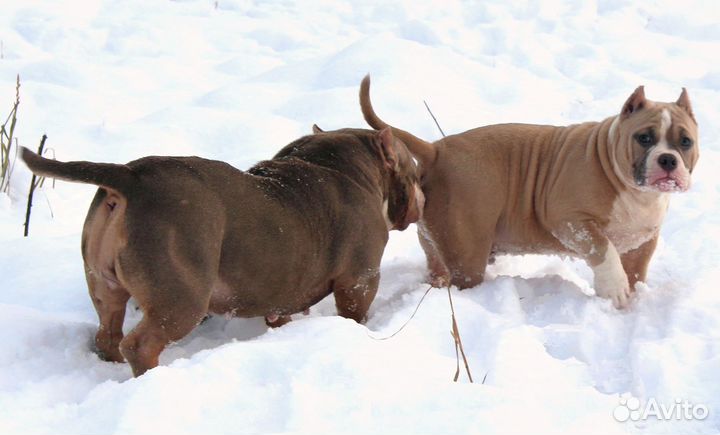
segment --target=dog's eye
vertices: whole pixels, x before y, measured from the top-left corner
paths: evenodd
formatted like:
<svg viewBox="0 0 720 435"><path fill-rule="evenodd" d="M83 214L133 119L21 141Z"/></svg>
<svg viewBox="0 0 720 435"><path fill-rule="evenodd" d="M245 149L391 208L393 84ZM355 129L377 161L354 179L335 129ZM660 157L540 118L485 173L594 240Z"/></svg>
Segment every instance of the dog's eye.
<svg viewBox="0 0 720 435"><path fill-rule="evenodd" d="M649 134L645 133L641 133L636 136L636 139L641 145L646 146L651 145L652 141L652 136Z"/></svg>
<svg viewBox="0 0 720 435"><path fill-rule="evenodd" d="M685 148L690 148L693 144L693 143L692 139L689 138L685 136L681 139L680 145Z"/></svg>

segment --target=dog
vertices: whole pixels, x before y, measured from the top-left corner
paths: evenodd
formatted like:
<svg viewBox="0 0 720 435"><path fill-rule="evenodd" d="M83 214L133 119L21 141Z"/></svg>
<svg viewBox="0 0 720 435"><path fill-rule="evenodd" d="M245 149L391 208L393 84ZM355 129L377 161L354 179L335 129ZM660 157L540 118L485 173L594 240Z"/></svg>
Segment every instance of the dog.
<svg viewBox="0 0 720 435"><path fill-rule="evenodd" d="M426 197L424 216L418 226L420 242L426 254L431 283L437 286L454 285L461 289L477 286L482 282L487 263L493 261L495 254L559 254L583 258L594 272L594 287L597 295L611 299L617 308L627 308L636 283L646 279L648 265L656 246L671 192L685 192L690 186L692 172L699 158L697 123L685 87L675 103L661 103L647 100L642 85L628 97L619 114L597 122L588 122L564 127L522 124L503 124L480 127L430 143L393 127L394 134L405 143L419 162L422 189ZM369 95L370 79L367 75L360 85L360 105L365 119L375 130L389 127L374 112Z"/></svg>
<svg viewBox="0 0 720 435"><path fill-rule="evenodd" d="M194 157L146 157L123 165L85 162L60 162L43 158L24 148L21 157L35 174L99 186L88 213L82 233L82 253L89 292L100 321L94 344L104 360L117 362L128 361L136 378L157 365L159 356L168 343L183 338L210 313L247 317L264 316L269 326L279 326L290 320L290 314L302 312L333 292L338 314L363 323L378 288L380 261L391 229L402 230L419 219L424 199L418 184L416 165L404 144L394 138L389 128L380 131L345 129L302 137L283 148L272 160L262 161L244 173L226 163ZM129 297L135 298L144 315L140 323L124 338L122 326Z"/></svg>

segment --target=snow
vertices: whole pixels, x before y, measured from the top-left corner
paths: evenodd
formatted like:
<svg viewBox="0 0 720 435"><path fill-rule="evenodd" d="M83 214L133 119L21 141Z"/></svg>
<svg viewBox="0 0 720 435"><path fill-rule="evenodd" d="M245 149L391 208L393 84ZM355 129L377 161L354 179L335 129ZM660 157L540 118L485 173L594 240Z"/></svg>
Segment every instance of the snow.
<svg viewBox="0 0 720 435"><path fill-rule="evenodd" d="M714 170L720 163L720 63L720 10L704 2L557 1L397 2L205 0L167 1L25 0L1 4L0 117L11 109L16 74L22 81L17 134L22 145L35 148L44 132L59 159L123 162L149 154L195 155L224 160L242 169L266 158L317 123L323 128L364 127L357 100L360 78L371 72L373 103L381 117L428 140L441 137L421 102L426 99L447 134L497 122L569 124L616 114L629 94L642 83L650 100L674 101L687 86L700 126L702 155L689 192L673 195L646 286L642 284L632 308L622 313L593 295L591 270L582 262L546 256L499 257L483 286L453 294L459 327L475 383L451 382L456 363L446 291L433 289L404 330L386 341L411 315L427 287L422 281L426 269L414 228L392 234L383 261L380 289L365 326L337 317L330 298L282 328L268 331L262 320L213 317L161 354L161 366L134 380L127 365L103 362L89 349L98 323L84 281L79 247L82 223L95 188L59 182L36 193L29 238L21 237L29 173L21 163L15 168L9 197L0 194L0 433L570 433L720 433L720 271L720 190ZM702 420L616 422L612 417L623 396L670 405L679 399L707 406L710 415ZM127 332L142 316L132 307L124 324Z"/></svg>

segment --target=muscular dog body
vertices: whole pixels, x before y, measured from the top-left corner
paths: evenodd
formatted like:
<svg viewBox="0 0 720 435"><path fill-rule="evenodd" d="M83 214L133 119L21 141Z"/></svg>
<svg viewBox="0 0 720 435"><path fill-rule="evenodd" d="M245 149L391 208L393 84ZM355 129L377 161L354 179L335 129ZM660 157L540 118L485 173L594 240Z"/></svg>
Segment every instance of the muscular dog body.
<svg viewBox="0 0 720 435"><path fill-rule="evenodd" d="M332 292L340 315L363 322L377 290L381 257L391 229L403 229L418 219L423 200L416 185L415 166L405 146L393 138L389 128L381 132L347 129L304 137L283 148L273 160L262 162L244 173L223 162L191 157L147 157L122 165L75 162L64 163L43 159L24 148L22 157L34 173L100 186L88 212L82 236L82 251L90 294L100 321L95 343L101 356L112 361L129 361L136 377L158 364L158 356L168 343L184 337L209 313L228 313L243 317L265 316L271 327L288 322L290 314L305 310ZM143 320L124 338L122 328L127 301L132 295L143 311Z"/></svg>
<svg viewBox="0 0 720 435"><path fill-rule="evenodd" d="M686 191L690 184L690 175L698 159L697 126L685 89L676 103L659 103L646 100L643 88L639 87L626 102L620 114L601 121L563 127L521 124L492 125L449 136L435 143L429 143L394 127L394 132L420 161L421 185L426 197L424 216L419 225L421 243L426 253L432 281L435 285L453 284L463 289L481 284L487 263L494 253L526 254L531 253L572 255L582 258L592 267L595 277L594 287L598 295L612 299L617 307L627 306L634 283L645 280L648 266L668 204L670 191ZM369 76L361 84L360 99L365 119L373 128L386 128L387 124L374 113L369 97Z"/></svg>

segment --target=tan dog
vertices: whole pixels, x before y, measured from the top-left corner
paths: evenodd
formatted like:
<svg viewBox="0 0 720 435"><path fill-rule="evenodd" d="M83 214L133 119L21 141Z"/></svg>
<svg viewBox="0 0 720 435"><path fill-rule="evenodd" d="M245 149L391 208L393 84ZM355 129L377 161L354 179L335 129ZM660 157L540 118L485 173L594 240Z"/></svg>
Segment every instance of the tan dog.
<svg viewBox="0 0 720 435"><path fill-rule="evenodd" d="M100 185L84 223L82 249L88 286L100 323L95 342L100 355L110 361L128 360L136 377L158 364L158 356L168 343L183 338L209 313L228 313L243 317L265 316L267 323L274 327L289 321L289 315L303 311L333 292L339 315L363 322L378 288L380 260L391 228L402 230L418 219L424 202L417 184L415 163L404 145L387 128L379 132L348 129L302 137L284 148L270 161L263 161L244 173L225 163L193 157L146 157L124 165L77 162L63 163L42 158L24 148L21 156L35 174ZM122 329L127 300L133 296L143 311L143 319L124 339Z"/></svg>
<svg viewBox="0 0 720 435"><path fill-rule="evenodd" d="M576 256L585 260L594 271L596 294L613 300L616 307L626 307L636 282L645 280L648 266L668 204L669 192L687 190L690 185L690 175L699 157L697 126L685 88L676 103L659 103L646 100L642 85L628 98L620 114L603 120L564 127L520 124L490 125L447 137L435 143L428 143L407 132L393 128L395 135L404 142L420 162L421 184L426 197L424 217L420 224L420 240L426 254L433 284L442 285L448 282L462 289L481 284L487 263L493 254L553 253ZM361 83L360 102L366 121L376 129L388 127L374 112L369 97L369 76Z"/></svg>

